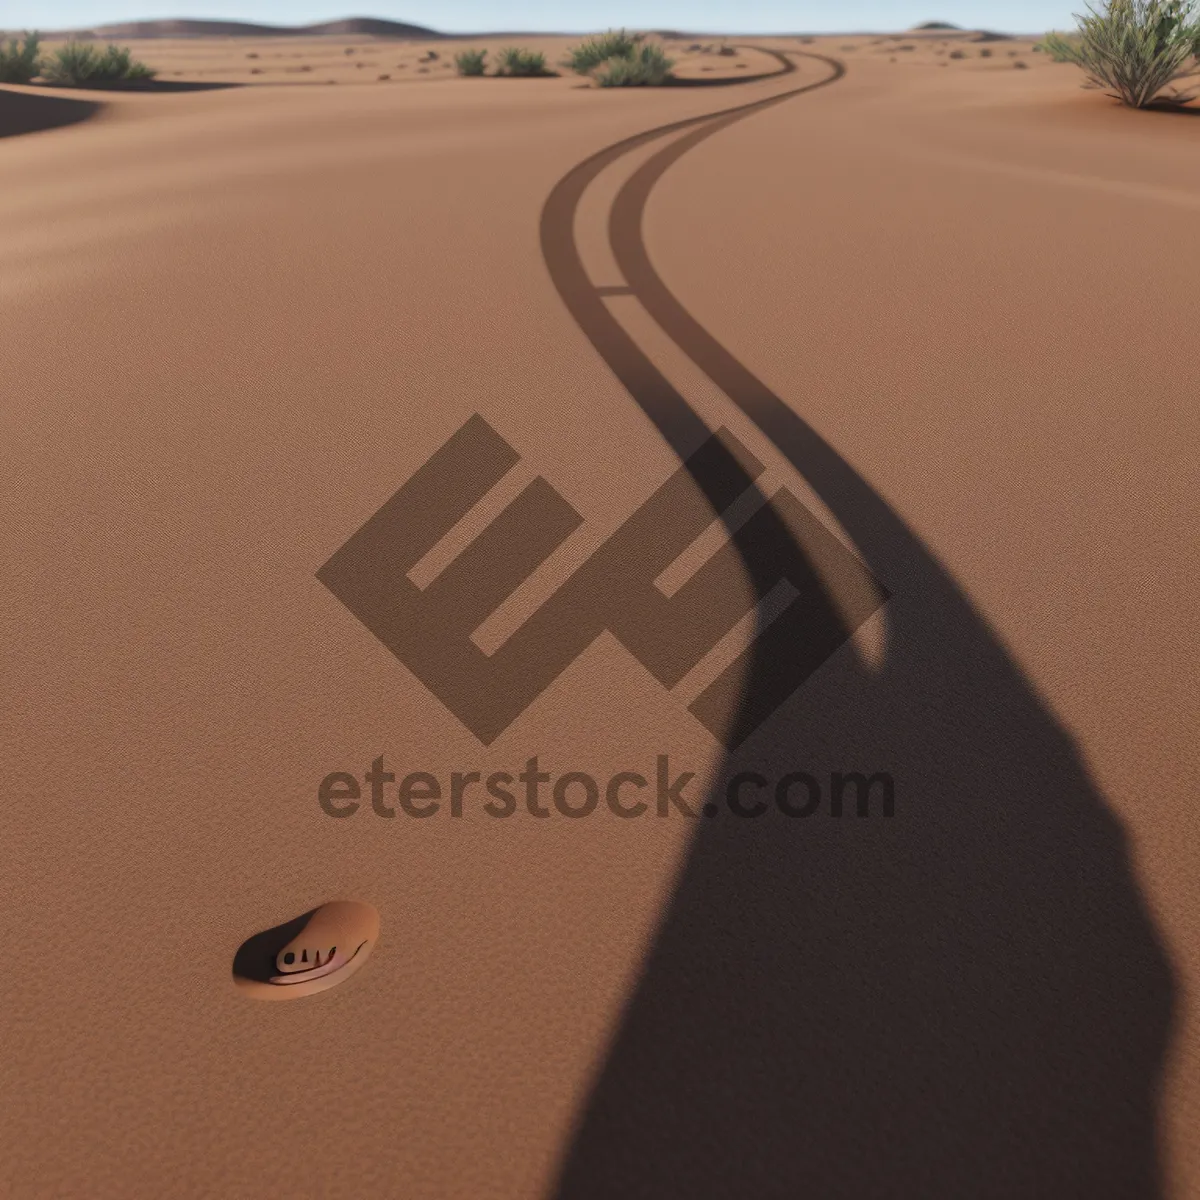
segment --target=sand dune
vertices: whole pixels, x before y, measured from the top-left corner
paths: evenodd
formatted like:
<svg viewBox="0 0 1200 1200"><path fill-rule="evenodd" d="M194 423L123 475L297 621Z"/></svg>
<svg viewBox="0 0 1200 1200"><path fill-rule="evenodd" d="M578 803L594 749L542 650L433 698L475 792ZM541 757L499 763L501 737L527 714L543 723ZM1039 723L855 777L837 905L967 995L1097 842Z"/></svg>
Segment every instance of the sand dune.
<svg viewBox="0 0 1200 1200"><path fill-rule="evenodd" d="M1194 516L1200 419L1190 386L1196 286L1186 257L1200 201L1200 121L1119 108L1020 40L941 31L818 38L667 40L684 77L756 83L600 91L577 79L458 79L450 63L462 40L320 37L153 38L137 47L168 83L233 85L163 94L0 89L0 301L7 385L0 419L7 868L0 926L8 959L0 1192L75 1200L162 1196L489 1197L693 1196L1190 1197L1200 1192L1199 870ZM719 426L760 463L762 497L786 490L820 524L769 526L814 606L808 620L847 634L788 700L770 707L801 637L756 643L750 621L669 686L647 666L718 605L678 583L678 623L635 653L605 631L486 746L316 576L326 562L476 413L521 459L500 488L555 489L573 512L572 533L492 616L519 630ZM463 815L329 818L317 792L331 771L363 775L380 754L394 773L587 772L693 772L687 795L717 801L731 772L892 772L894 818L491 817L468 795ZM352 981L289 1004L257 1004L232 985L232 955L253 934L338 898L379 910L379 945ZM853 630L836 564L852 551L891 598ZM765 705L763 724L731 750L694 713L739 729ZM483 571L456 596L468 609L498 598ZM486 551L479 508L448 536ZM750 569L741 585L747 608L778 582ZM745 686L712 692L713 673L738 660ZM556 63L576 39L527 39ZM494 561L524 561L519 536ZM670 544L663 524L641 567Z"/></svg>

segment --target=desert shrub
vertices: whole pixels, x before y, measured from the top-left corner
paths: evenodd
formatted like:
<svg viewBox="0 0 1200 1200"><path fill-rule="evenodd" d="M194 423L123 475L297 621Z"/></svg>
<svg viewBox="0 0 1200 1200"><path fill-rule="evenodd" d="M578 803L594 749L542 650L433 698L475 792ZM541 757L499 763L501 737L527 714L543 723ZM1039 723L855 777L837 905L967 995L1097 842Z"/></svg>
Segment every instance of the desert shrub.
<svg viewBox="0 0 1200 1200"><path fill-rule="evenodd" d="M1070 55L1078 44L1079 38L1075 35L1064 36L1051 34L1043 41L1035 44L1032 48L1034 53L1045 53L1053 62L1064 63L1072 61Z"/></svg>
<svg viewBox="0 0 1200 1200"><path fill-rule="evenodd" d="M980 49L980 57L985 58L991 57L993 53L992 49L986 48Z"/></svg>
<svg viewBox="0 0 1200 1200"><path fill-rule="evenodd" d="M959 49L952 50L948 57L952 59L960 60L965 58L966 56L965 52Z"/></svg>
<svg viewBox="0 0 1200 1200"><path fill-rule="evenodd" d="M455 63L459 76L482 76L485 72L485 65L487 54L486 50L469 49L463 51L455 56Z"/></svg>
<svg viewBox="0 0 1200 1200"><path fill-rule="evenodd" d="M578 74L588 74L603 63L613 59L631 59L642 40L642 35L631 35L622 29L616 31L610 30L603 34L587 39L568 53L566 65Z"/></svg>
<svg viewBox="0 0 1200 1200"><path fill-rule="evenodd" d="M510 47L500 51L500 64L497 74L515 77L524 77L545 76L552 73L546 67L545 53Z"/></svg>
<svg viewBox="0 0 1200 1200"><path fill-rule="evenodd" d="M669 79L673 63L658 45L648 44L640 47L631 58L617 57L609 59L591 74L599 87L647 86L661 86Z"/></svg>
<svg viewBox="0 0 1200 1200"><path fill-rule="evenodd" d="M38 75L41 68L40 43L39 35L35 32L25 34L23 42L19 44L16 38L11 38L6 48L0 43L0 82L8 83L27 84Z"/></svg>
<svg viewBox="0 0 1200 1200"><path fill-rule="evenodd" d="M1196 57L1200 50L1200 21L1196 21L1195 0L1107 0L1103 8L1077 17L1079 32L1073 40L1052 32L1043 41L1044 50L1056 61L1073 63L1084 71L1089 85L1111 89L1110 94L1130 107L1141 108L1151 103L1169 85L1197 73ZM1171 98L1181 103L1193 96L1176 95Z"/></svg>
<svg viewBox="0 0 1200 1200"><path fill-rule="evenodd" d="M665 54L660 45L644 42L644 34L629 35L623 28L589 39L573 50L568 57L567 65L576 72L590 75L601 87L660 86L669 79L673 63Z"/></svg>
<svg viewBox="0 0 1200 1200"><path fill-rule="evenodd" d="M91 43L68 43L57 51L43 66L42 74L49 82L65 86L92 86L119 82L151 80L156 73L144 64L131 58L129 49L110 45L102 51Z"/></svg>

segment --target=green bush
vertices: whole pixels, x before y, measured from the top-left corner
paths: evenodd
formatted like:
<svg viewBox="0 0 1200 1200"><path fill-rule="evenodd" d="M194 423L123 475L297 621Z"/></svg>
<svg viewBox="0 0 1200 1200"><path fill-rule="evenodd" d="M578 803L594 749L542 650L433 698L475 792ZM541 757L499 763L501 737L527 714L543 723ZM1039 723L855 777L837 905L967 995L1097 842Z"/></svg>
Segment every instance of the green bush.
<svg viewBox="0 0 1200 1200"><path fill-rule="evenodd" d="M586 40L569 52L566 64L572 70L580 74L588 74L603 63L613 59L631 59L643 39L643 35L631 35L622 29L618 31L610 30L603 34Z"/></svg>
<svg viewBox="0 0 1200 1200"><path fill-rule="evenodd" d="M1178 80L1198 74L1196 59L1200 51L1200 22L1196 18L1196 0L1107 0L1102 10L1089 9L1087 16L1077 16L1080 31L1072 40L1051 32L1042 42L1044 49L1055 61L1073 63L1085 71L1087 86L1111 88L1110 94L1130 107L1142 108L1153 102L1165 88ZM1176 94L1170 99L1181 104L1195 96Z"/></svg>
<svg viewBox="0 0 1200 1200"><path fill-rule="evenodd" d="M458 74L462 76L482 76L485 72L485 62L488 51L471 49L462 52L455 56L455 62Z"/></svg>
<svg viewBox="0 0 1200 1200"><path fill-rule="evenodd" d="M0 82L6 83L27 84L37 76L41 68L40 47L40 36L36 33L25 33L23 43L19 45L16 38L10 38L7 48L0 44Z"/></svg>
<svg viewBox="0 0 1200 1200"><path fill-rule="evenodd" d="M1077 46L1079 39L1076 35L1063 36L1051 33L1047 38L1033 46L1033 52L1044 53L1053 61L1059 63L1064 63L1072 61L1069 55L1072 48Z"/></svg>
<svg viewBox="0 0 1200 1200"><path fill-rule="evenodd" d="M639 86L660 86L669 78L673 62L666 57L661 47L653 44L643 45L631 58L617 57L607 60L593 72L593 77L598 86L605 87Z"/></svg>
<svg viewBox="0 0 1200 1200"><path fill-rule="evenodd" d="M69 43L58 50L43 66L42 75L48 82L64 86L88 87L113 83L151 80L156 73L144 64L132 59L130 50L110 44L102 51L90 43Z"/></svg>
<svg viewBox="0 0 1200 1200"><path fill-rule="evenodd" d="M546 76L553 73L547 69L545 55L541 52L533 52L525 49L509 47L500 51L500 64L497 74L515 77L525 77Z"/></svg>

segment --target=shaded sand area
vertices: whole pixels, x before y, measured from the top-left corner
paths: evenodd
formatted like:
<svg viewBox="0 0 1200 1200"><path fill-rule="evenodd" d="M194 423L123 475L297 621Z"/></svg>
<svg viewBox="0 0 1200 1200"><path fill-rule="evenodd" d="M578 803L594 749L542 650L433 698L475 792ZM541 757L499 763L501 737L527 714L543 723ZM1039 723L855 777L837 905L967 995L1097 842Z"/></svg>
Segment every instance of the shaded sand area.
<svg viewBox="0 0 1200 1200"><path fill-rule="evenodd" d="M288 46L347 86L309 86L261 47L138 44L138 53L179 81L244 83L255 60L280 73L263 85L169 94L0 91L0 105L67 99L101 105L88 119L0 140L0 314L9 384L0 414L5 830L6 1031L0 1193L94 1200L162 1195L483 1198L662 1196L1190 1197L1200 1192L1200 935L1194 517L1200 420L1190 382L1197 291L1186 256L1200 206L1200 121L1119 110L1016 42L979 43L943 68L939 42L756 40L797 70L744 86L599 92L574 80L460 80L438 65L418 87L349 86L441 44ZM763 493L786 488L866 564L892 597L739 747L728 752L688 710L718 669L706 661L668 688L605 632L487 746L470 734L315 577L324 563L475 413L520 455L504 497L541 475L582 518L577 530L477 632L500 646L699 445L701 423L728 428L763 465ZM317 790L330 771L363 775L380 754L395 775L518 772L639 773L650 782L645 818L487 817L478 789L431 817L324 814ZM335 898L363 898L381 914L381 942L352 981L292 1004L256 1004L231 983L233 951L251 934ZM889 772L895 780L895 816L655 817L659 757L698 807L730 773ZM771 688L777 655L755 656L725 716L735 723ZM662 137L577 164L646 130L682 122ZM743 623L713 652L731 662L754 632ZM811 573L842 603L826 555ZM736 120L705 115L773 97ZM466 542L497 509L468 517Z"/></svg>

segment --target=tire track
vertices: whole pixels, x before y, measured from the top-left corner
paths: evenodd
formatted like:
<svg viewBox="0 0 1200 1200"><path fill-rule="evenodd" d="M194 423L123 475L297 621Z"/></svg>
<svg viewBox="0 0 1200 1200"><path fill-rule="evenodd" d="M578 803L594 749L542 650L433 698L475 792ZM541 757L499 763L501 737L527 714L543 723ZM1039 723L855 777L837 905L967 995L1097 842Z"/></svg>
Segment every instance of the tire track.
<svg viewBox="0 0 1200 1200"><path fill-rule="evenodd" d="M740 105L666 125L623 139L576 166L555 186L543 209L541 229L544 260L563 302L597 352L688 469L719 520L725 522L756 600L755 632L743 656L724 673L725 692L709 705L707 692L694 701L706 710L702 721L731 749L743 743L808 677L830 651L848 641L867 614L889 599L889 593L869 567L844 565L832 578L817 570L809 549L801 546L775 498L769 499L740 460L723 464L722 472L739 480L738 490L760 510L752 529L739 530L731 520L719 473L696 470L691 454L712 435L703 418L646 354L604 302L608 295L633 296L693 363L706 373L770 437L769 423L757 419L759 410L784 413L795 422L799 420L781 399L770 396L774 406L750 403L770 394L690 316L653 271L643 239L643 210L654 185L678 158L716 133L753 114L839 80L846 73L843 63L820 55L806 55L830 68L824 78ZM578 209L586 190L602 171L636 149L674 134L680 134L638 168L617 194L609 211L609 241L624 286L596 286L591 282L574 236ZM786 572L800 593L779 615L767 613L784 561L790 564ZM804 478L808 477L781 437L775 444ZM864 587L876 597L865 611L858 611L858 600ZM843 473L854 476L830 447L824 447ZM797 68L783 54L771 51L791 74ZM727 443L724 450L737 459L742 449ZM819 654L806 652L819 645L826 648Z"/></svg>
<svg viewBox="0 0 1200 1200"><path fill-rule="evenodd" d="M575 222L580 202L589 185L609 166L648 143L691 129L641 167L624 187L611 211L610 232L614 252L630 287L618 290L673 316L670 328L664 327L681 348L703 370L701 359L711 360L711 337L705 341L694 336L699 323L677 319L684 311L652 270L642 239L642 211L653 185L680 156L716 133L749 116L842 79L847 70L842 62L826 56L806 53L802 56L827 65L831 72L825 78L737 106L663 125L614 143L577 165L555 185L543 208L539 230L543 258L561 300L601 357L675 450L698 444L708 433L698 415L612 315L603 299L615 289L593 285L587 273L575 239ZM794 74L797 66L785 53L762 49L783 63L783 74Z"/></svg>
<svg viewBox="0 0 1200 1200"><path fill-rule="evenodd" d="M606 295L632 295L673 342L758 428L829 508L876 579L893 573L896 562L925 555L912 531L833 446L713 337L682 305L652 266L644 236L644 211L655 184L678 159L710 137L749 116L841 80L848 70L841 60L815 53L751 47L775 55L791 73L796 69L787 54L824 64L830 71L824 78L743 104L660 126L621 140L580 162L558 181L542 208L540 236L543 259L562 302L598 354L682 460L711 434L704 421L630 336L605 303ZM608 234L612 253L625 282L621 287L596 286L590 280L575 240L576 214L585 191L605 169L638 148L677 133L682 134L641 165L622 186L610 209Z"/></svg>

